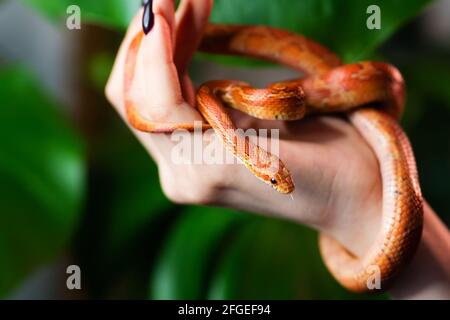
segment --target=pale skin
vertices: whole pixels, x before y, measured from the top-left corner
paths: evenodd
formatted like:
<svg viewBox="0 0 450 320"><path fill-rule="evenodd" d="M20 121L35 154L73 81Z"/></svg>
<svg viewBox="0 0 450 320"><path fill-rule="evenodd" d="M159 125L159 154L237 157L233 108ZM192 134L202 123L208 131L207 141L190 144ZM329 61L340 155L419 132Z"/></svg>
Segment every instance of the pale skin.
<svg viewBox="0 0 450 320"><path fill-rule="evenodd" d="M290 170L296 186L292 199L288 196L280 194L254 177L243 165L176 165L171 158L171 151L175 144L168 135L144 133L131 129L158 165L161 185L166 195L174 202L184 204L202 204L230 207L291 220L332 235L354 253L361 256L370 246L380 225L382 196L378 163L373 153L361 136L343 117L322 116L285 124L255 119L238 112L232 112L238 128L280 128L280 157ZM155 0L152 8L155 15L155 25L149 34L144 38L138 59L133 88L133 99L142 114L153 121L172 122L184 122L203 120L194 107L195 90L187 72L187 68L201 38L212 7L212 0L183 0L175 14L173 1ZM407 299L450 299L450 232L426 203L424 235L417 254L411 264L389 292L394 298ZM106 96L127 124L124 108L123 84L124 62L127 49L133 36L141 30L142 10L132 21L117 56L115 64L106 88ZM204 139L209 140L211 136L205 135Z"/></svg>

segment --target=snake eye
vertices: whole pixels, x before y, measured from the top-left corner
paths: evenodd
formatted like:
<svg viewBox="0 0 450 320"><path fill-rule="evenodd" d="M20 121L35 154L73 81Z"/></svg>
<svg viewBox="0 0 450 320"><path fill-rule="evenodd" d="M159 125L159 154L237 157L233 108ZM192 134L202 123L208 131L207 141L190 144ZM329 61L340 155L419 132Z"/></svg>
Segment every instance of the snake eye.
<svg viewBox="0 0 450 320"><path fill-rule="evenodd" d="M270 182L275 185L276 183L277 185L277 180L275 178L271 178Z"/></svg>

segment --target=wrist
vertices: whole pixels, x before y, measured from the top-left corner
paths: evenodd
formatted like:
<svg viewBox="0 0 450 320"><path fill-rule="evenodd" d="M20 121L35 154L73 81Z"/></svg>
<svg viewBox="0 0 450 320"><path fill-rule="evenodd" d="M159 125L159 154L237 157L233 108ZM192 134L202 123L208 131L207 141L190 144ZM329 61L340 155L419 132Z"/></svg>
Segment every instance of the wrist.
<svg viewBox="0 0 450 320"><path fill-rule="evenodd" d="M398 299L450 299L450 234L447 228L439 219L426 202L424 205L424 225L422 237L419 247L409 266L408 265L394 284L390 291L393 298Z"/></svg>

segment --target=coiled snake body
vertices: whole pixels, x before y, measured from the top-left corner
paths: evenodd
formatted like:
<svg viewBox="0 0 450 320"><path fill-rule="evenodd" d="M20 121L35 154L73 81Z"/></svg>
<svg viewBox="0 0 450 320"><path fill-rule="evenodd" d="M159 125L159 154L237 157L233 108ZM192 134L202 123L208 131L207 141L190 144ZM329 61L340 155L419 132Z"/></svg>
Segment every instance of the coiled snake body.
<svg viewBox="0 0 450 320"><path fill-rule="evenodd" d="M371 288L369 283L374 275L378 274L382 290L388 289L392 281L414 254L421 236L423 220L422 199L413 152L406 136L396 121L401 115L404 103L404 83L399 71L391 65L379 62L365 62L343 65L337 56L319 44L305 37L274 28L258 26L209 25L199 50L214 53L239 55L259 58L283 64L303 72L307 76L297 80L275 83L264 89L256 89L245 83L237 81L210 81L201 86L197 94L197 106L207 123L204 127L212 127L227 149L240 159L253 174L282 193L291 193L295 188L289 172L281 160L236 134L234 125L224 106L230 106L260 119L287 120L299 120L307 114L345 112L350 120L374 151L380 165L383 192L382 223L374 244L364 256L356 257L335 240L324 234L320 235L320 248L325 264L338 281L348 289L358 292L368 292ZM135 69L137 53L144 35L141 31L135 36L128 50L125 72L125 106L129 122L136 129L147 132L171 132L180 128L193 130L194 124L157 123L147 120L138 113L130 97L130 92Z"/></svg>

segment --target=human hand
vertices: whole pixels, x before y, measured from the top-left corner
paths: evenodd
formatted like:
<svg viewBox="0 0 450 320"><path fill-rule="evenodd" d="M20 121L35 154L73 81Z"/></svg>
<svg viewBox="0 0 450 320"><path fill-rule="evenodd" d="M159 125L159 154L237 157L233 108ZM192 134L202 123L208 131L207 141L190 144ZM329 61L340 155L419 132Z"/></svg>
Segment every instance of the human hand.
<svg viewBox="0 0 450 320"><path fill-rule="evenodd" d="M290 170L296 187L292 199L288 196L280 194L258 180L242 165L175 164L172 158L172 150L176 143L167 135L143 133L132 129L142 143L153 157L158 165L162 187L167 196L175 202L226 206L288 219L309 225L333 236L356 254L363 254L372 243L380 224L381 214L381 181L377 160L368 145L353 127L343 118L323 116L288 123L258 120L236 112L232 112L237 128L280 128L280 157ZM212 0L183 0L175 17L173 1L154 0L155 24L152 31L144 38L139 55L132 93L133 99L143 115L155 121L174 122L188 122L203 119L194 107L195 91L187 72L187 67L203 34L212 5ZM133 20L120 49L105 94L126 122L124 109L123 80L125 56L131 40L141 29L142 10ZM208 133L202 138L211 142L212 135ZM213 143L220 143L216 138Z"/></svg>

